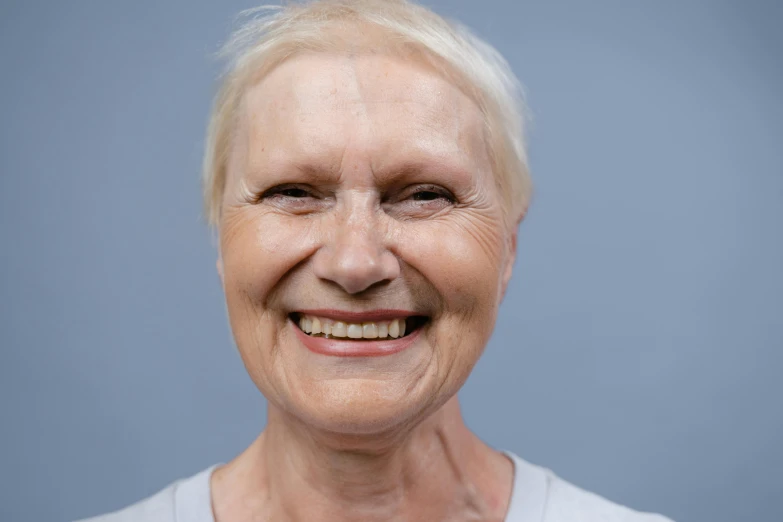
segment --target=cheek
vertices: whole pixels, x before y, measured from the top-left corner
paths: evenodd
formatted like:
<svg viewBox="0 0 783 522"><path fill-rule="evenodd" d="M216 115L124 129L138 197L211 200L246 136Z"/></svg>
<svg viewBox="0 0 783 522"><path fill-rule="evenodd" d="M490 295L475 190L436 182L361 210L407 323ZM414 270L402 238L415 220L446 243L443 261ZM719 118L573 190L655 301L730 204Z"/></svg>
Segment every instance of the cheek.
<svg viewBox="0 0 783 522"><path fill-rule="evenodd" d="M446 314L457 314L468 320L479 314L483 319L494 314L499 300L499 288L501 280L501 265L505 254L503 238L499 223L467 218L401 224L400 254L404 261L420 272L436 289L443 298Z"/></svg>
<svg viewBox="0 0 783 522"><path fill-rule="evenodd" d="M281 338L286 318L274 306L274 288L301 260L307 258L316 243L316 236L308 220L294 219L268 212L262 212L256 206L225 210L220 229L220 244L224 275L224 285L228 316L235 342L245 367L253 381L266 397L277 397L283 392L278 388L280 379L271 376L280 371L280 354L278 347L286 340Z"/></svg>
<svg viewBox="0 0 783 522"><path fill-rule="evenodd" d="M500 300L501 262L506 254L500 223L475 221L466 222L435 220L430 222L400 225L407 229L402 235L400 256L416 270L434 287L441 298L441 309L435 318L434 327L428 332L429 342L433 349L439 378L451 383L448 387L455 390L462 385L482 353L492 333Z"/></svg>
<svg viewBox="0 0 783 522"><path fill-rule="evenodd" d="M226 293L240 293L257 306L265 307L271 290L295 265L310 255L317 243L317 235L309 220L284 216L274 213L261 211L256 207L247 207L242 209L226 212L220 229L221 245L221 254L223 261Z"/></svg>

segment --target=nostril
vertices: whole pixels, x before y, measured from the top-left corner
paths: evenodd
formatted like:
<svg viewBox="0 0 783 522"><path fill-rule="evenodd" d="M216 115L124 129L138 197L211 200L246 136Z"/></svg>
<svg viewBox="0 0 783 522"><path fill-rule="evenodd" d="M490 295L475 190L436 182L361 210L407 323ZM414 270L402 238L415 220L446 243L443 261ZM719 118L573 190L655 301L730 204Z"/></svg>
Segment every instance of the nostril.
<svg viewBox="0 0 783 522"><path fill-rule="evenodd" d="M360 293L380 283L391 281L397 278L400 273L399 262L395 255L381 245L371 241L348 237L344 237L332 244L325 245L314 254L313 263L315 275L321 279L330 281L336 284L349 294L355 294Z"/></svg>

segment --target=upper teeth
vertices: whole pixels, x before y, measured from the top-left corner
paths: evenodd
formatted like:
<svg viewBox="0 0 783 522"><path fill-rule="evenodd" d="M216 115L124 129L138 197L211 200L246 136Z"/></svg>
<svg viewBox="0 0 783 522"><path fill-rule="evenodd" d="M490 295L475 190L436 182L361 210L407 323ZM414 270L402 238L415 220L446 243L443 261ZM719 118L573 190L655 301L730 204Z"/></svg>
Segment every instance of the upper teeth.
<svg viewBox="0 0 783 522"><path fill-rule="evenodd" d="M405 333L406 325L406 320L402 318L383 321L356 323L348 323L325 318L302 314L299 318L299 326L304 332L312 335L317 334L322 334L326 336L357 339L362 338L372 339L389 337L394 338L402 337Z"/></svg>

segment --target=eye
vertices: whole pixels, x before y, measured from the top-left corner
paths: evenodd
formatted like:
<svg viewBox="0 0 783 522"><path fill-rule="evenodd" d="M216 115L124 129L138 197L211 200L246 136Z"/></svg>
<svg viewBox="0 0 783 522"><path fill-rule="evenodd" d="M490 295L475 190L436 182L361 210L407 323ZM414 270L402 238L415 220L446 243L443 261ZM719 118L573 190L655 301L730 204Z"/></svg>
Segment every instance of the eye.
<svg viewBox="0 0 783 522"><path fill-rule="evenodd" d="M403 188L398 192L392 192L383 205L386 212L400 219L423 219L440 213L456 205L458 201L451 191L439 185L429 184L414 184Z"/></svg>
<svg viewBox="0 0 783 522"><path fill-rule="evenodd" d="M308 197L310 194L305 190L301 188L297 187L290 188L284 188L278 191L277 194L288 197L295 198L301 198Z"/></svg>
<svg viewBox="0 0 783 522"><path fill-rule="evenodd" d="M412 195L412 199L418 201L431 201L440 198L444 197L443 195L437 192L429 190L421 190L423 191L416 192Z"/></svg>
<svg viewBox="0 0 783 522"><path fill-rule="evenodd" d="M309 189L305 187L294 185L280 185L268 189L257 197L257 201L261 201L265 199L285 199L300 200L314 196Z"/></svg>
<svg viewBox="0 0 783 522"><path fill-rule="evenodd" d="M438 200L443 200L443 202L454 203L456 200L452 194L447 190L441 187L429 185L414 187L414 191L409 196L413 201L424 202L430 202Z"/></svg>
<svg viewBox="0 0 783 522"><path fill-rule="evenodd" d="M321 191L307 184L281 184L268 189L255 198L255 203L275 208L281 211L291 213L297 215L307 214L319 211L329 207L331 199Z"/></svg>

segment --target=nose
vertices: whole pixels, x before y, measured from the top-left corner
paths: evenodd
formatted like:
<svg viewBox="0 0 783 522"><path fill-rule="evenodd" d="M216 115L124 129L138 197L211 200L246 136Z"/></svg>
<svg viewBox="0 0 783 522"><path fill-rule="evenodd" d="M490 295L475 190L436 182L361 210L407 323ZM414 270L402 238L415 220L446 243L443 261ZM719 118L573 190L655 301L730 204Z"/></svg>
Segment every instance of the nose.
<svg viewBox="0 0 783 522"><path fill-rule="evenodd" d="M358 294L379 283L391 281L400 275L399 259L384 244L384 234L371 212L349 211L335 226L329 235L329 239L316 253L313 260L315 275L321 279L330 281L336 284L349 294Z"/></svg>

